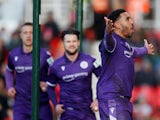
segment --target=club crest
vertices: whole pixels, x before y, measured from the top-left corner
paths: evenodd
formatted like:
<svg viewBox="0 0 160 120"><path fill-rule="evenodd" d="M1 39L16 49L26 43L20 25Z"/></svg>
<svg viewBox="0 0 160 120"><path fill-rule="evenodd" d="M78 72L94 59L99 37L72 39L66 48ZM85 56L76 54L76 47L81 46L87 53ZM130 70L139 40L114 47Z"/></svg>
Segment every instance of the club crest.
<svg viewBox="0 0 160 120"><path fill-rule="evenodd" d="M82 61L80 64L80 66L83 70L84 69L88 68L88 64L87 61Z"/></svg>

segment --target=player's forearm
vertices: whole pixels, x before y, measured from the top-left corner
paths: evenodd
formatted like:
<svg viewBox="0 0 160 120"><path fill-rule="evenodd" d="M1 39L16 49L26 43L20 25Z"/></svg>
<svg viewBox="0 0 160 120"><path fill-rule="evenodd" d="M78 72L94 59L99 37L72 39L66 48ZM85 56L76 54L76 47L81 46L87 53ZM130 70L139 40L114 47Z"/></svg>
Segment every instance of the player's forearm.
<svg viewBox="0 0 160 120"><path fill-rule="evenodd" d="M14 74L8 70L6 68L6 73L5 77L6 81L6 85L7 89L8 89L14 86Z"/></svg>
<svg viewBox="0 0 160 120"><path fill-rule="evenodd" d="M55 92L55 88L54 90L55 87L49 86L47 86L47 92L51 101L53 102L54 106L56 106L58 104Z"/></svg>
<svg viewBox="0 0 160 120"><path fill-rule="evenodd" d="M105 47L108 52L113 52L113 50L114 50L116 45L116 41L113 39L112 34L113 33L108 34L110 33L105 32L104 39L104 43Z"/></svg>
<svg viewBox="0 0 160 120"><path fill-rule="evenodd" d="M148 53L147 48L145 47L134 47L134 57L139 57L144 55Z"/></svg>

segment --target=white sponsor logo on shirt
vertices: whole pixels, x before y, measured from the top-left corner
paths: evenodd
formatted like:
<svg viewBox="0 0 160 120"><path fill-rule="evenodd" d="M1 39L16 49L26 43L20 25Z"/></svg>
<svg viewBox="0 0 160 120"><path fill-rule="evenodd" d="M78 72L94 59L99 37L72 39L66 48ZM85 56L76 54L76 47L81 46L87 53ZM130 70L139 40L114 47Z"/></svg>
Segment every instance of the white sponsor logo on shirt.
<svg viewBox="0 0 160 120"><path fill-rule="evenodd" d="M17 73L21 73L29 70L32 70L32 66L16 66L15 69Z"/></svg>
<svg viewBox="0 0 160 120"><path fill-rule="evenodd" d="M62 79L67 82L73 81L74 80L78 77L84 76L88 76L88 72L80 72L78 73L72 74L63 76Z"/></svg>
<svg viewBox="0 0 160 120"><path fill-rule="evenodd" d="M127 58L131 58L132 54L133 56L134 50L133 48L132 50L132 48L126 41L125 46L131 51L125 50L124 49L124 54Z"/></svg>
<svg viewBox="0 0 160 120"><path fill-rule="evenodd" d="M133 54L132 50L131 52L126 50L125 49L124 54L127 58L131 58L131 57Z"/></svg>

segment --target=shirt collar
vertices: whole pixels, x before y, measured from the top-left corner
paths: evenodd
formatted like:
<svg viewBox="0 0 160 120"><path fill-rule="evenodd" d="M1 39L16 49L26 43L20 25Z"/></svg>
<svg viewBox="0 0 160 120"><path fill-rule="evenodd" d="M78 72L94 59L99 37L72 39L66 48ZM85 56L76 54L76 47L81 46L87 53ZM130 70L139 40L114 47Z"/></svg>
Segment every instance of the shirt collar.
<svg viewBox="0 0 160 120"><path fill-rule="evenodd" d="M126 42L126 39L123 38L114 32L113 33L113 37L114 37L119 40L125 42Z"/></svg>
<svg viewBox="0 0 160 120"><path fill-rule="evenodd" d="M25 55L28 55L32 54L32 51L27 53L26 54L23 50L23 46L21 46L20 49L21 49L21 53Z"/></svg>
<svg viewBox="0 0 160 120"><path fill-rule="evenodd" d="M64 58L66 62L73 62L71 61L70 61L67 57L65 53L64 54ZM80 51L78 54L78 56L74 62L76 62L78 59L79 61L79 59L81 55Z"/></svg>

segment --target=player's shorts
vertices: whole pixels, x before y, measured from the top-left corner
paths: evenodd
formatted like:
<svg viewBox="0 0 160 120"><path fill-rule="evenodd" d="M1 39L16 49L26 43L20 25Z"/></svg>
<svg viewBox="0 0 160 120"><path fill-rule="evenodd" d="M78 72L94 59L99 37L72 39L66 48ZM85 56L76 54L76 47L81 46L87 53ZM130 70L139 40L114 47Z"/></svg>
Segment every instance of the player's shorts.
<svg viewBox="0 0 160 120"><path fill-rule="evenodd" d="M53 120L52 112L51 107L48 101L47 103L41 104L40 107L39 116L39 120Z"/></svg>
<svg viewBox="0 0 160 120"><path fill-rule="evenodd" d="M30 103L26 104L28 103L24 103L21 101L17 102L19 101L16 101L13 107L13 120L31 120L31 105ZM52 111L49 103L45 103L45 104L38 106L40 107L39 114L39 120L53 120L52 113Z"/></svg>
<svg viewBox="0 0 160 120"><path fill-rule="evenodd" d="M132 120L132 114L133 110L132 105L129 99L130 98L126 98L123 96L119 96L121 97L111 98L110 98L105 101L99 101L99 111L101 120Z"/></svg>
<svg viewBox="0 0 160 120"><path fill-rule="evenodd" d="M60 116L60 120L96 120L96 118L94 112L91 111L93 110L89 110L81 109L80 107L80 109L69 107L65 107L65 112Z"/></svg>

